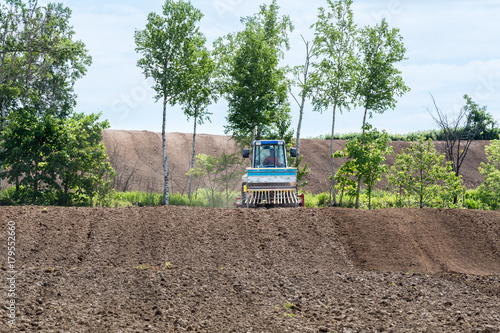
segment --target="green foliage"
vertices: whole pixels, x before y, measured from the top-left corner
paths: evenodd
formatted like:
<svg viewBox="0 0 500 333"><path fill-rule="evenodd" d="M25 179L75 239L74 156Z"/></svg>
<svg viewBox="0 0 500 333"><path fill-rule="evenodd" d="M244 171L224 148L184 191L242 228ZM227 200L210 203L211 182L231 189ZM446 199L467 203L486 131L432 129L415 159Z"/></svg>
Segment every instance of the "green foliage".
<svg viewBox="0 0 500 333"><path fill-rule="evenodd" d="M47 206L60 205L57 191L46 188L35 193L32 188L28 186L21 185L17 187L10 187L3 191L0 191L0 206L5 205L5 206L24 205L34 205ZM89 198L83 194L72 193L71 198L71 202L66 203L69 205L76 206L89 206L90 202Z"/></svg>
<svg viewBox="0 0 500 333"><path fill-rule="evenodd" d="M137 64L142 70L146 78L152 78L155 82L153 88L157 94L156 100L165 98L167 102L173 105L180 101L185 100L186 94L190 93L191 80L196 77L197 63L192 61L199 49L203 46L205 39L195 24L201 20L203 13L192 6L190 2L166 0L163 6L162 15L153 12L148 15L146 26L144 30L135 30L136 51L143 56Z"/></svg>
<svg viewBox="0 0 500 333"><path fill-rule="evenodd" d="M329 8L325 10L323 7L319 7L318 21L313 26L315 29L315 37L314 41L316 57L323 57L319 63L314 63L313 66L316 70L312 76L311 85L313 92L313 100L314 110L323 112L332 106L335 112L337 108L341 111L349 108L354 99L354 85L356 73L356 58L355 49L356 27L353 21L353 14L351 8L352 0L338 1L334 1L328 0Z"/></svg>
<svg viewBox="0 0 500 333"><path fill-rule="evenodd" d="M453 196L448 193L437 193L437 195L427 202L426 207L431 208L453 208L457 209L461 208L478 209L492 209L486 203L481 200L477 190L468 190L460 193L457 204L453 204ZM374 189L369 195L366 189L360 190L360 200L359 209L388 209L393 208L408 207L408 202L400 202L398 195L394 191L390 191L379 189ZM325 200L329 198L329 193L325 192L314 195L306 191L305 198L305 207L327 207L330 203L328 199L325 205ZM351 196L345 196L343 200L342 207L347 208L356 208L356 192ZM410 200L411 206L418 205L418 201L415 199Z"/></svg>
<svg viewBox="0 0 500 333"><path fill-rule="evenodd" d="M115 192L112 202L108 205L113 206L161 206L163 202L163 197L161 193L150 193L134 191L130 191L128 192ZM174 201L173 196L171 196L172 203Z"/></svg>
<svg viewBox="0 0 500 333"><path fill-rule="evenodd" d="M329 206L331 201L330 198L329 194L325 193L321 193L315 196L315 199L316 197L318 207L322 207Z"/></svg>
<svg viewBox="0 0 500 333"><path fill-rule="evenodd" d="M15 197L16 195L16 191L15 187L10 187L4 190L0 190L0 206L8 206L15 205L16 203Z"/></svg>
<svg viewBox="0 0 500 333"><path fill-rule="evenodd" d="M488 205L492 209L496 210L500 208L500 140L493 140L489 145L484 148L488 159L487 163L482 162L479 168L480 173L484 176L484 182L478 187L478 193L480 200Z"/></svg>
<svg viewBox="0 0 500 333"><path fill-rule="evenodd" d="M351 160L347 160L339 169L335 175L335 179L336 183L335 188L339 194L339 200L338 205L343 206L344 204L344 195L351 199L356 197L357 193L357 183L353 178L355 175L355 163ZM346 156L345 152L340 151L335 153L334 157L338 158Z"/></svg>
<svg viewBox="0 0 500 333"><path fill-rule="evenodd" d="M170 205L175 206L202 207L221 207L219 208L227 207L226 198L227 194L223 191L216 191L212 197L211 191L204 188L199 188L189 199L188 194L174 193L170 194ZM163 195L160 193L149 193L134 191L130 191L128 192L117 192L113 194L112 199L107 206L112 207L145 206L161 206L163 203ZM235 191L231 191L229 194L229 199L231 203L235 202L236 198L239 194ZM215 199L215 206L214 205L213 197ZM233 207L231 204L229 207Z"/></svg>
<svg viewBox="0 0 500 333"><path fill-rule="evenodd" d="M297 183L298 187L303 187L309 183L305 179L305 177L309 174L310 170L309 167L309 163L307 162L302 166L300 166L303 160L303 155L301 155L295 158L291 157L290 156L289 162L290 160L290 166L297 169Z"/></svg>
<svg viewBox="0 0 500 333"><path fill-rule="evenodd" d="M205 188L206 193L210 198L210 206L214 207L218 206L218 199L217 194L219 189L223 187L226 199L226 207L229 207L230 202L233 202L231 194L234 183L238 180L242 173L238 167L242 162L241 158L236 154L227 154L223 152L220 156L216 157L211 155L199 154L196 157L196 162L195 167L188 172L188 175L192 175L196 178L203 178L207 180L208 187Z"/></svg>
<svg viewBox="0 0 500 333"><path fill-rule="evenodd" d="M449 196L452 199L462 191L462 184L461 177L457 177L452 169L451 162L444 163L445 155L438 155L431 140L425 141L422 135L419 140L413 143L396 157L395 164L391 167L391 172L388 176L389 183L394 187L398 195L398 205L403 206L405 201L409 207L413 198L417 199L418 207L422 208L429 205L429 202L435 201L439 198L445 202Z"/></svg>
<svg viewBox="0 0 500 333"><path fill-rule="evenodd" d="M441 141L445 140L445 135L441 129L436 130L430 130L424 131L412 132L405 134L388 134L391 141L417 141L422 135L424 138L424 140ZM500 138L500 129L495 127L483 133L477 140L495 140ZM347 140L361 136L361 132L352 132L350 133L336 133L334 137L335 140ZM324 134L313 137L309 137L309 139L326 140L331 140L331 134Z"/></svg>
<svg viewBox="0 0 500 333"><path fill-rule="evenodd" d="M488 196L484 196L479 187L475 189L469 189L463 192L463 207L469 209L491 210L493 208L488 204L489 200Z"/></svg>
<svg viewBox="0 0 500 333"><path fill-rule="evenodd" d="M426 131L413 132L406 134L394 134L388 133L389 139L392 141L417 141L422 135L425 140L432 139L430 140L436 141L441 140L443 137L442 131L438 130L430 130ZM362 134L362 132L352 132L350 133L336 133L334 137L335 140L349 140L355 138L359 138ZM310 137L310 139L327 140L331 140L331 134L324 134L314 137Z"/></svg>
<svg viewBox="0 0 500 333"><path fill-rule="evenodd" d="M311 192L307 191L304 196L304 206L307 207L311 208L314 207L318 207L318 201L314 195Z"/></svg>
<svg viewBox="0 0 500 333"><path fill-rule="evenodd" d="M389 141L388 135L385 131L379 132L375 129L372 129L371 125L367 124L364 128L364 132L359 139L355 139L349 140L346 144L343 152L337 152L333 157L341 157L346 156L347 160L338 178L349 178L351 174L359 185L362 181L366 187L366 191L368 195L368 207L371 208L371 194L375 186L381 179L383 174L387 172L388 168L385 163L385 156L389 154L393 153L392 148L387 145ZM359 206L359 195L360 187L357 185L358 196L356 206ZM344 184L350 184L347 180L340 180Z"/></svg>
<svg viewBox="0 0 500 333"><path fill-rule="evenodd" d="M399 33L399 29L394 28L390 29L385 19L381 22L373 27L368 26L361 30L358 41L360 52L360 58L358 74L359 78L356 83L356 95L361 106L365 109L363 123L364 127L367 113L371 119L373 113L382 113L389 109L394 109L396 105L396 101L395 96L401 96L410 90L405 84L401 76L401 71L394 65L405 59L406 48L404 46L402 37Z"/></svg>
<svg viewBox="0 0 500 333"><path fill-rule="evenodd" d="M497 123L493 118L491 114L487 112L487 107L485 106L481 107L475 102L467 95L463 95L466 102L464 109L467 115L465 124L463 128L464 133L470 133L467 135L473 139L481 140L485 140L485 138L490 138L494 136L494 134L498 134L498 131L495 131Z"/></svg>
<svg viewBox="0 0 500 333"><path fill-rule="evenodd" d="M3 126L9 112L20 107L33 107L39 114L48 113L56 113L62 117L68 115L76 103L73 88L76 80L84 75L87 67L92 63L82 42L72 40L75 33L69 23L71 15L71 10L61 4L49 3L44 6L39 6L35 0L24 3L20 1L9 1L9 5L0 5L0 55L0 101L1 121Z"/></svg>
<svg viewBox="0 0 500 333"><path fill-rule="evenodd" d="M94 197L101 203L109 196L110 187L105 178L114 174L108 163L104 147L100 142L102 129L109 126L107 122L97 122L99 116L74 114L73 109L76 104L76 96L73 89L76 81L86 73L86 67L92 63L82 42L73 40L75 33L69 23L72 11L61 4L49 3L40 7L36 1L8 1L9 5L0 5L0 92L1 125L0 130L0 177L5 177L15 185L13 199L16 204L90 204Z"/></svg>
<svg viewBox="0 0 500 333"><path fill-rule="evenodd" d="M241 20L245 27L242 31L228 35L219 39L214 43L215 49L214 54L218 62L218 78L217 83L220 91L225 95L228 102L228 111L226 133L230 133L242 145L248 145L250 140L266 137L288 125L290 117L289 103L287 99L288 85L285 75L285 69L279 66L279 61L283 56L283 48L289 49L287 32L294 29L288 16L279 17L278 12L279 8L275 0L268 6L262 5L259 13Z"/></svg>
<svg viewBox="0 0 500 333"><path fill-rule="evenodd" d="M193 55L192 62L196 65L191 74L190 85L182 103L183 105L184 113L188 118L193 117L196 122L201 125L206 120L210 120L210 114L207 109L212 102L217 100L217 95L215 86L213 80L215 73L215 62L211 57L209 52L204 45L200 45L199 47Z"/></svg>
<svg viewBox="0 0 500 333"><path fill-rule="evenodd" d="M110 192L109 178L113 176L114 172L107 160L107 155L102 140L102 130L110 125L106 122L98 122L99 115L91 115L75 114L66 119L47 114L39 118L33 110L25 108L10 113L7 126L0 137L0 158L5 168L0 175L16 185L20 198L25 197L28 203L52 204L56 203L62 205L79 204L82 197L88 198L91 204L96 195L101 203Z"/></svg>

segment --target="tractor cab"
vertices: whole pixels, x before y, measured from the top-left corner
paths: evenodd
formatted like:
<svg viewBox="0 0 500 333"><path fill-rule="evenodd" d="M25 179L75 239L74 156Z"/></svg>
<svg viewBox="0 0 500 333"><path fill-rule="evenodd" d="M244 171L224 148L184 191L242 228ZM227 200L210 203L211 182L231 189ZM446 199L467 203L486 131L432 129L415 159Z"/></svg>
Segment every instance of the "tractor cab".
<svg viewBox="0 0 500 333"><path fill-rule="evenodd" d="M253 142L252 156L251 163L251 168L287 168L288 166L285 141L281 140L257 140ZM243 157L247 158L250 157L250 149L243 149ZM296 151L294 147L290 150L290 154L292 157L296 157Z"/></svg>

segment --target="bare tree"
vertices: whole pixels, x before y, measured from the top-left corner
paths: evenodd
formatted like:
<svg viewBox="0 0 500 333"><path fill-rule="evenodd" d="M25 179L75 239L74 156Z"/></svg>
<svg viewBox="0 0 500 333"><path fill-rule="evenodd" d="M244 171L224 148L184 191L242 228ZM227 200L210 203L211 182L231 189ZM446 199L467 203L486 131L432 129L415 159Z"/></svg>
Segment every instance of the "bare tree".
<svg viewBox="0 0 500 333"><path fill-rule="evenodd" d="M310 95L311 91L311 85L310 83L311 75L315 72L310 70L311 60L312 54L314 54L314 43L305 40L305 38L301 35L306 48L306 56L304 65L296 66L293 71L294 75L294 79L293 81L301 90L297 96L290 90L291 95L299 107L299 117L296 136L296 143L297 155L300 155L300 132L302 123L303 115L306 99Z"/></svg>
<svg viewBox="0 0 500 333"><path fill-rule="evenodd" d="M109 161L116 173L116 175L113 179L112 188L118 191L123 192L128 191L132 183L135 179L137 177L137 173L144 163L137 157L134 162L126 158L127 151L122 152L120 148L116 142L114 142L111 151L109 155Z"/></svg>
<svg viewBox="0 0 500 333"><path fill-rule="evenodd" d="M472 141L477 139L481 133L491 127L495 127L495 122L490 114L486 112L486 107L480 108L478 104L474 102L468 95L463 95L466 103L459 111L456 117L451 119L440 110L432 94L430 94L432 99L436 115L428 108L428 111L441 130L445 144L445 152L447 160L452 162L453 170L458 177L460 168L466 157Z"/></svg>

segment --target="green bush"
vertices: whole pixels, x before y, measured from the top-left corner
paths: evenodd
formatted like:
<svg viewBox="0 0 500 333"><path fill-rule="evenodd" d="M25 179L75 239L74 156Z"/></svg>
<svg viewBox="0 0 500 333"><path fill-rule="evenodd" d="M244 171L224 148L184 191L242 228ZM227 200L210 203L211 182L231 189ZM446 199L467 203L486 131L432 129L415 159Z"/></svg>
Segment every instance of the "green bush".
<svg viewBox="0 0 500 333"><path fill-rule="evenodd" d="M158 206L162 204L163 199L163 195L160 193L150 193L135 191L131 191L129 192L115 192L113 200L111 204L112 206L114 202L124 202L129 204L127 205L138 206L142 205L145 206Z"/></svg>
<svg viewBox="0 0 500 333"><path fill-rule="evenodd" d="M316 195L317 206L320 207L330 206L331 201L330 200L330 194L326 192L321 193Z"/></svg>
<svg viewBox="0 0 500 333"><path fill-rule="evenodd" d="M15 193L15 189L14 187L10 187L5 190L0 191L0 206L8 206L15 205L16 203L13 197Z"/></svg>

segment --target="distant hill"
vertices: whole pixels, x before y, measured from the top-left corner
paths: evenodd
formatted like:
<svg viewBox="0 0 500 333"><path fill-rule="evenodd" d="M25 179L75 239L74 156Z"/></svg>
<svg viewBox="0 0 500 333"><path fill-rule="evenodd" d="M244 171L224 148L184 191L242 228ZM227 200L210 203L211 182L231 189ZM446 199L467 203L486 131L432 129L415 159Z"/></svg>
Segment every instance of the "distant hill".
<svg viewBox="0 0 500 333"><path fill-rule="evenodd" d="M121 181L129 183L128 190L136 190L161 192L163 188L163 174L161 144L161 133L145 131L105 130L103 134L104 142L114 168L120 173ZM330 160L330 141L313 139L301 139L301 151L304 156L304 162L309 162L310 172L307 178L309 184L303 189L315 194L329 190ZM171 192L187 193L188 179L186 173L188 172L192 149L192 134L184 133L167 133L167 148L168 162L171 174ZM484 180L478 170L481 162L487 162L484 148L490 141L474 141L471 146L466 159L460 169L466 186L470 188L475 188ZM196 137L196 152L205 154L218 155L224 152L229 153L240 152L235 143L228 136L199 134ZM408 142L396 141L392 143L396 154L410 145ZM346 140L334 140L334 151L343 149ZM440 153L444 153L444 142L436 141L436 148ZM395 155L387 157L387 164L392 165L395 159ZM338 158L335 162L335 168L338 169L344 161ZM385 178L378 186L382 188L388 186ZM248 165L241 165L242 170Z"/></svg>

